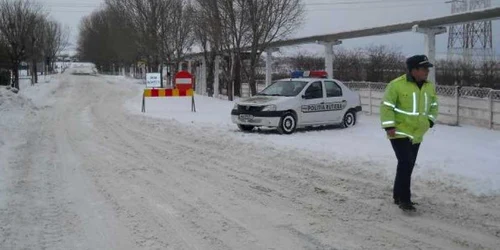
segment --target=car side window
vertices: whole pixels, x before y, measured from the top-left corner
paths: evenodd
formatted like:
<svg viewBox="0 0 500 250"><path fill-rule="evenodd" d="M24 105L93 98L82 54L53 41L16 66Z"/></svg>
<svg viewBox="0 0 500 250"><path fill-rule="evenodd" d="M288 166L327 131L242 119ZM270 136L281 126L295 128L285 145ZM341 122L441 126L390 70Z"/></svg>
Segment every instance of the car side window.
<svg viewBox="0 0 500 250"><path fill-rule="evenodd" d="M325 81L325 85L327 97L341 97L342 95L342 88L336 83L332 81Z"/></svg>
<svg viewBox="0 0 500 250"><path fill-rule="evenodd" d="M305 95L309 98L307 99L312 99L323 98L323 90L322 83L319 81L315 82L313 82L307 89L305 93Z"/></svg>

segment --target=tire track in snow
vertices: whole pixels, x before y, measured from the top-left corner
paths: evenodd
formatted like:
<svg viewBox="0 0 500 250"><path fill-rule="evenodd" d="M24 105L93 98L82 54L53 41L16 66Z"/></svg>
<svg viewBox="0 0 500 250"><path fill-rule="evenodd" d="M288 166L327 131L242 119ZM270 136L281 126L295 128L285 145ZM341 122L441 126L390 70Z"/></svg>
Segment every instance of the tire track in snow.
<svg viewBox="0 0 500 250"><path fill-rule="evenodd" d="M166 145L173 142L177 145L179 145L186 146L186 144L181 142L181 140L186 140L186 138L189 142L189 137L183 137L182 134L177 138L173 138L170 140L165 140L166 134L156 133L156 131L152 134L151 130L146 133L132 130L129 125L128 130L128 132L133 135L135 133L141 135L134 138L137 140L148 141L144 138L149 138L151 142L153 139L156 143L150 143L150 150L154 150L156 147L161 148L165 148L165 145L163 145L159 146L156 141L159 141L164 140ZM224 167L224 163L227 162L231 162L230 156L224 156L220 158L227 158L224 162L224 160L220 162L212 164L209 165L213 166L219 166L222 164ZM365 184L363 183L358 183L357 182L352 180L356 180L360 178L349 178L346 180L350 183L355 183L355 184L352 186L357 187L361 186L358 184ZM203 152L203 148L210 146L206 144L202 144L193 150L200 152L199 151ZM212 156L218 156L215 151L211 151L206 154ZM122 123L124 122L118 123L117 121L116 126L120 126L117 124L129 124L127 123ZM194 143L187 146L192 148L193 148ZM190 169L191 172L196 171L196 169ZM363 205L359 203L358 207L363 207ZM369 212L365 210L360 212L366 213ZM363 194L365 193L369 194L371 192L362 192ZM373 188L371 187L367 187L369 188L363 190L365 191L370 188ZM261 186L255 185L253 186L255 187L259 187ZM221 169L214 169L213 170L217 171ZM177 135L179 134L174 132L173 134ZM214 145L220 145L220 143L218 144L211 144ZM352 193L348 194L352 197ZM209 169L208 173L209 175L210 171ZM238 173L239 176L242 173ZM372 181L368 181L372 183L374 182ZM450 239L451 242L454 239ZM437 229L438 231L442 229ZM154 153L158 153L160 152L156 152ZM448 228L448 226L445 227ZM364 186L366 185L361 185ZM433 233L428 233L431 234Z"/></svg>
<svg viewBox="0 0 500 250"><path fill-rule="evenodd" d="M371 181L348 174L334 174L325 167L324 163L314 162L313 167L307 167L308 163L304 162L305 157L301 159L293 156L298 154L292 154L291 159L280 157L287 164L280 164L275 167L285 165L286 170L278 174L272 173L273 176L281 176L296 167L298 173L292 177L292 182L297 182L307 190L311 190L307 183L312 183L316 182L322 186L327 186L330 193L335 193L342 198L339 200L345 202L347 197L351 197L351 202L357 202L358 204L354 205L347 203L344 215L348 217L353 214L352 207L359 208L357 212L372 218L379 217L380 210L387 211L387 217L378 219L379 222L393 218L393 213L399 210L390 209L393 205L382 206L381 203L390 203L388 197L391 197L390 190L386 190L383 195L374 193L373 190L381 190L383 186L379 184L374 186L375 181ZM464 223L463 219L459 222L453 213L447 214L447 217L440 219L447 219L446 224L436 224L433 219L441 215L431 214L433 217L413 222L421 226L414 229L428 235L428 237L435 237L437 234L448 238L448 244L456 243L460 245L473 245L480 246L487 243L493 249L498 240L497 236L498 228L493 227L490 232L493 237L486 238L479 234L470 232L468 228L473 227L484 230L484 224L478 224L477 219L485 221L479 214L475 219L468 217L470 223L465 231L454 228ZM217 154L217 149L210 151L209 155L216 158L219 162L210 165L215 166L223 166L231 171L237 172L240 175L249 173L244 173L236 169L231 169L231 166L238 166L238 158L234 155L242 155L237 153L224 155ZM172 138L171 141L183 147L194 149L194 151L200 151L214 144L190 144L181 142L181 138ZM262 154L261 157L254 160L262 169L265 165L265 158L269 159L273 156L266 154ZM147 134L140 131L132 131L137 133L141 133L141 137L150 137L160 142L163 139L152 133ZM497 215L490 214L491 219L499 221L498 211L487 210ZM252 148L247 151L261 153L258 149ZM265 175L253 176L258 180L262 180ZM341 180L342 184L333 186L331 184L337 183L336 180ZM290 182L291 177L286 175L285 182ZM463 238L472 238L474 242L468 242ZM304 178L309 180L301 184L300 183ZM478 210L470 210L469 213L473 214ZM453 232L456 236L446 236ZM329 199L338 200L330 195ZM426 214L428 207L423 207ZM222 170L217 167L216 172ZM388 225L388 229L395 226ZM164 138L164 143L169 143ZM259 164L259 159L264 164ZM339 191L340 186L344 191ZM184 137L188 141L190 137ZM244 180L248 182L248 176ZM432 225L433 228L425 228ZM356 193L351 191L356 189ZM251 168L243 168L247 170ZM334 206L337 204L329 204ZM404 226L403 222L400 226ZM327 175L329 179L325 178ZM298 178L294 180L293 177ZM274 189L265 188L269 190Z"/></svg>
<svg viewBox="0 0 500 250"><path fill-rule="evenodd" d="M121 103L135 94L124 85L103 83L101 77L72 77L59 96L61 104L55 111L56 125L46 121L46 136L57 139L46 141L55 156L45 164L54 166L43 170L47 177L31 168L21 167L40 161L36 156L16 162L16 175L30 181L39 178L52 184L34 181L29 183L34 188L44 187L46 203L37 206L46 208L29 216L39 222L38 240L24 244L44 243L49 248L62 248L74 242L76 248L86 248L80 243L94 240L93 248L122 249L365 249L409 248L414 249L469 249L495 249L500 241L497 233L500 217L498 197L488 200L471 197L452 188L451 193L433 194L436 185L426 187L421 183L416 189L422 198L421 213L415 217L404 216L391 202L390 181L371 171L363 171L358 162L347 162L318 158L306 152L292 150L288 151L251 143L241 143L232 137L216 131L200 134L201 129L183 126L178 123L127 114ZM30 213L11 210L0 212L0 235L9 237L0 246L21 246L22 234L33 230L23 231L11 226L23 222L18 215ZM25 191L26 183L19 182L16 191L24 196L41 193ZM11 204L38 207L27 200L11 198ZM31 152L43 154L49 153L38 149L43 143L34 141ZM65 220L52 220L57 214ZM6 212L15 216L6 219ZM10 192L8 197L14 197L15 192ZM65 238L58 242L61 233Z"/></svg>

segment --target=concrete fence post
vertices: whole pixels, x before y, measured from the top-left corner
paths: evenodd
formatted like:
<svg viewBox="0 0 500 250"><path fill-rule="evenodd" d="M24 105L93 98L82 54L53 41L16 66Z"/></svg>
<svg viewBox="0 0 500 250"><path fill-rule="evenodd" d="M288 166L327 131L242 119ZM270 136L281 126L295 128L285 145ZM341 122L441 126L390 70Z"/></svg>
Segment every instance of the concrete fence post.
<svg viewBox="0 0 500 250"><path fill-rule="evenodd" d="M489 129L492 129L493 127L493 90L490 90L488 94L488 121Z"/></svg>
<svg viewBox="0 0 500 250"><path fill-rule="evenodd" d="M460 103L459 101L460 97L460 88L461 87L457 86L455 88L455 95L456 103L455 101L456 113L456 124L454 125L458 126L459 124L459 117L460 105L459 107Z"/></svg>
<svg viewBox="0 0 500 250"><path fill-rule="evenodd" d="M368 83L369 95L369 114L372 115L372 84L370 83Z"/></svg>

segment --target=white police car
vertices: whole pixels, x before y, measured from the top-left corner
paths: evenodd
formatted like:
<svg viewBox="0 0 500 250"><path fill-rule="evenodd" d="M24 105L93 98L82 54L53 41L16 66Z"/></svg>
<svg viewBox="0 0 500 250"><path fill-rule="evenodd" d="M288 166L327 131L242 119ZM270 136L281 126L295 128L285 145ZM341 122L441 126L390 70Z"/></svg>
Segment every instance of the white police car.
<svg viewBox="0 0 500 250"><path fill-rule="evenodd" d="M244 131L250 131L256 127L266 127L277 128L279 133L290 134L294 132L297 128L318 125L330 125L339 124L343 127L350 127L356 125L357 112L361 111L361 102L359 94L351 90L338 80L332 79L310 78L292 78L279 80L270 85L253 97L241 99L236 103L231 112L232 122L238 125L239 128Z"/></svg>

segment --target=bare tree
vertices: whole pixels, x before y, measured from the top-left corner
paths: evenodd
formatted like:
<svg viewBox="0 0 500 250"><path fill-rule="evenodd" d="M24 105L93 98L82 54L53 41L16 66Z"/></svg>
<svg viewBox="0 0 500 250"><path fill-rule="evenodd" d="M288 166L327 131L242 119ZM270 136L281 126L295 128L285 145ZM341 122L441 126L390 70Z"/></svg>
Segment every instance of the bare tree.
<svg viewBox="0 0 500 250"><path fill-rule="evenodd" d="M175 57L173 61L176 66L180 64L183 59L185 53L190 51L194 43L194 29L192 19L195 14L195 10L193 6L188 2L181 0L172 0L171 9L174 10L171 14L167 20L167 24L171 27L165 30L172 35L172 39L166 40L172 43L173 53L174 57Z"/></svg>
<svg viewBox="0 0 500 250"><path fill-rule="evenodd" d="M127 20L118 13L108 8L97 11L86 17L81 22L78 43L78 52L80 59L94 62L101 71L114 71L114 67L129 65L137 61L139 56L139 49L136 44L136 34L132 28L127 24Z"/></svg>
<svg viewBox="0 0 500 250"><path fill-rule="evenodd" d="M493 88L500 88L500 61L491 60L475 64L470 61L462 60L439 60L436 64L436 78L439 85L450 85L469 86Z"/></svg>
<svg viewBox="0 0 500 250"><path fill-rule="evenodd" d="M57 54L61 53L68 45L69 31L68 27L63 28L61 24L53 20L47 20L45 25L43 28L44 43L43 46L43 53L45 62L49 64L48 67L48 71L52 72L54 67L53 67ZM43 70L46 71L46 69ZM44 73L47 74L47 72Z"/></svg>
<svg viewBox="0 0 500 250"><path fill-rule="evenodd" d="M250 67L247 73L249 79L250 89L252 95L256 94L256 69L262 52L269 48L269 43L286 37L301 24L303 16L304 8L300 0L270 0L266 1L258 0L234 0L238 2L245 2L245 12L246 16L245 20L250 26L249 38L250 44L250 53L249 57L250 63Z"/></svg>
<svg viewBox="0 0 500 250"><path fill-rule="evenodd" d="M202 48L207 70L207 74L206 78L207 88L213 90L214 85L215 61L216 56L221 54L222 49L221 49L223 41L223 32L222 9L220 6L221 0L197 0L195 7L196 13L194 18L195 22L194 34L196 39Z"/></svg>
<svg viewBox="0 0 500 250"><path fill-rule="evenodd" d="M30 66L31 76L31 84L33 85L38 82L38 74L37 63L43 59L43 51L45 42L47 38L44 31L48 23L45 14L39 14L34 18L36 18L33 27L30 31L29 41L27 45L28 49L27 50L27 56L31 64Z"/></svg>
<svg viewBox="0 0 500 250"><path fill-rule="evenodd" d="M343 49L334 50L334 75L336 79L343 80L350 80L357 81L366 79L365 72L366 72L365 65L366 60L364 56L364 52L360 49L347 50Z"/></svg>
<svg viewBox="0 0 500 250"><path fill-rule="evenodd" d="M256 78L256 70L262 52L269 48L269 43L284 38L291 33L292 29L297 27L301 22L303 11L303 7L300 0L270 0L266 1L258 0L197 0L197 19L199 26L196 30L196 37L203 49L208 69L207 83L208 87L213 87L213 63L216 55L224 56L224 80L227 85L229 97L232 101L233 86L235 95L239 92L242 68L250 83L252 93L255 94L256 90L255 82ZM249 68L244 67L244 60L250 60Z"/></svg>
<svg viewBox="0 0 500 250"><path fill-rule="evenodd" d="M111 49L110 38L110 30L108 26L107 14L105 10L103 10L94 12L89 16L82 19L80 29L80 34L78 42L78 51L80 59L94 62L98 68L102 70L105 67L109 67L115 56Z"/></svg>
<svg viewBox="0 0 500 250"><path fill-rule="evenodd" d="M22 61L25 60L28 52L27 47L30 41L31 35L36 23L37 17L41 11L41 7L28 0L0 0L0 35L8 46L8 54L11 62L12 70L14 74L14 87L19 89L19 74L18 70Z"/></svg>
<svg viewBox="0 0 500 250"><path fill-rule="evenodd" d="M174 0L106 0L107 6L117 13L121 14L124 18L128 20L127 24L131 25L136 35L136 44L142 52L149 64L155 72L158 72L162 59L167 57L164 53L170 52L169 48L162 48L161 46L165 44L162 40L162 28L164 29L170 25L162 25L163 22L171 23L172 17L174 11Z"/></svg>
<svg viewBox="0 0 500 250"><path fill-rule="evenodd" d="M291 63L294 69L299 70L323 70L325 67L325 61L324 57L322 57L306 52L303 51L299 52L294 56L290 58L292 63Z"/></svg>
<svg viewBox="0 0 500 250"><path fill-rule="evenodd" d="M216 49L223 60L222 63L223 72L222 77L223 83L219 87L219 91L221 91L224 84L228 92L229 100L233 100L234 95L240 95L241 77L241 72L244 47L249 45L248 35L250 30L250 25L245 21L247 2L245 1L219 0L217 2L217 8L213 11L217 16L214 20L216 36L213 37L214 43L218 46Z"/></svg>
<svg viewBox="0 0 500 250"><path fill-rule="evenodd" d="M441 85L454 85L459 83L460 81L457 70L458 65L456 61L439 60L436 64L440 66L436 68L436 81Z"/></svg>
<svg viewBox="0 0 500 250"><path fill-rule="evenodd" d="M491 60L483 62L480 66L479 64L480 70L479 79L480 87L498 88L500 84L500 62L498 61Z"/></svg>
<svg viewBox="0 0 500 250"><path fill-rule="evenodd" d="M10 69L11 68L9 55L8 53L8 49L9 51L8 45L5 39L0 35L0 68L6 68Z"/></svg>
<svg viewBox="0 0 500 250"><path fill-rule="evenodd" d="M186 52L190 51L194 41L194 28L193 20L194 10L189 1L183 0L106 0L106 8L94 13L83 19L80 29L80 33L78 49L80 57L89 59L101 68L105 63L113 67L117 65L135 64L139 61L145 61L149 72L162 72L164 63L171 66L178 65L182 61Z"/></svg>
<svg viewBox="0 0 500 250"><path fill-rule="evenodd" d="M222 49L229 51L229 56L226 57L228 62L226 72L226 80L228 84L228 92L229 100L233 100L235 95L240 96L241 82L241 75L243 67L243 62L246 58L245 51L251 44L251 26L247 19L247 9L249 6L249 1L240 1L224 0L222 3L222 8L226 14L223 16L224 30L226 41L222 44L226 45Z"/></svg>
<svg viewBox="0 0 500 250"><path fill-rule="evenodd" d="M6 85L10 84L11 79L10 78L10 71L6 69L11 69L10 61L8 53L8 49L4 39L1 38L1 35L0 37L0 85Z"/></svg>
<svg viewBox="0 0 500 250"><path fill-rule="evenodd" d="M405 70L404 57L401 52L394 48L390 48L384 45L378 46L371 46L366 49L367 57L366 68L367 80L375 82L389 81L394 78L406 72Z"/></svg>
<svg viewBox="0 0 500 250"><path fill-rule="evenodd" d="M477 82L474 78L475 72L475 68L472 62L463 60L458 62L457 67L455 71L458 73L459 85L466 86L476 86Z"/></svg>

